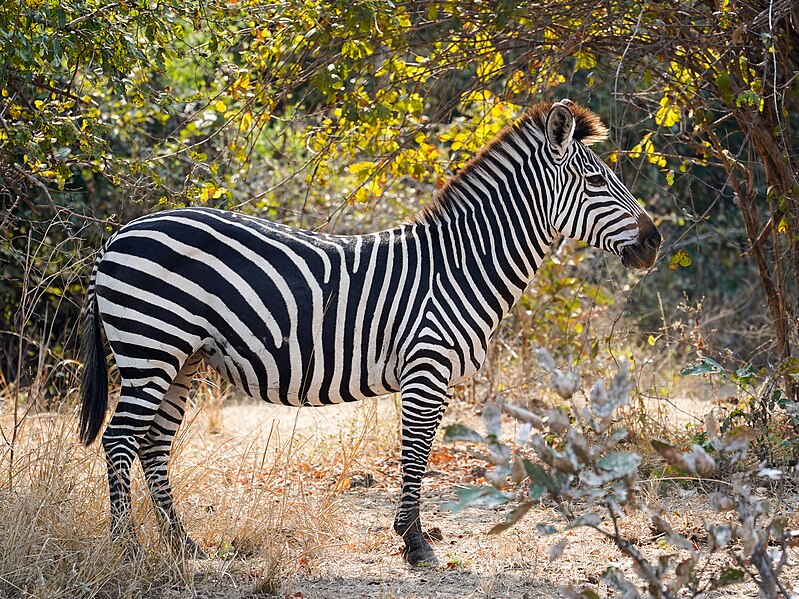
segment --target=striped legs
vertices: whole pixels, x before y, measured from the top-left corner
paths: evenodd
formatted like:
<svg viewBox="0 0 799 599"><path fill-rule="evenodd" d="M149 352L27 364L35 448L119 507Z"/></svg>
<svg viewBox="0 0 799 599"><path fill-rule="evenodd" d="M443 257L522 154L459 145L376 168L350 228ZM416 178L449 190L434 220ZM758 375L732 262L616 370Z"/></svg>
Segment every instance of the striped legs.
<svg viewBox="0 0 799 599"><path fill-rule="evenodd" d="M419 512L421 482L426 470L433 440L451 395L447 385L449 378L427 364L409 372L404 378L401 386L402 434L401 461L402 471L402 490L393 528L405 540L404 558L413 566L437 565L438 561L432 549L423 535Z"/></svg>
<svg viewBox="0 0 799 599"><path fill-rule="evenodd" d="M185 549L190 556L205 557L204 553L186 533L175 509L167 469L170 452L174 438L183 418L193 377L202 358L199 352L188 360L172 383L161 401L159 408L139 448L138 452L145 476L161 527L176 548Z"/></svg>
<svg viewBox="0 0 799 599"><path fill-rule="evenodd" d="M145 442L152 424L158 415L163 400L183 366L182 362L177 364L171 359L167 361L151 360L143 368L140 363L135 367L119 366L122 381L120 396L116 409L102 437L102 443L107 463L112 524L111 535L130 543L135 539L131 517L130 470L134 459ZM136 378L146 374L146 378Z"/></svg>

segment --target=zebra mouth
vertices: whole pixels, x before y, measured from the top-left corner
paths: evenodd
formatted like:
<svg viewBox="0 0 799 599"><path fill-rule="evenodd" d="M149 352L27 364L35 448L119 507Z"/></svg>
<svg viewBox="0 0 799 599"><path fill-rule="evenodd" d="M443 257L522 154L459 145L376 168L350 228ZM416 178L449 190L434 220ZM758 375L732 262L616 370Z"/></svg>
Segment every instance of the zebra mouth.
<svg viewBox="0 0 799 599"><path fill-rule="evenodd" d="M621 251L621 261L624 266L630 268L650 268L655 263L662 238L657 229L647 216L646 220L640 228L638 238L635 243L625 246Z"/></svg>
<svg viewBox="0 0 799 599"><path fill-rule="evenodd" d="M651 252L639 248L638 244L637 244L624 247L621 254L621 261L624 266L628 268L635 268L642 269L651 267L655 262L657 255L657 251Z"/></svg>

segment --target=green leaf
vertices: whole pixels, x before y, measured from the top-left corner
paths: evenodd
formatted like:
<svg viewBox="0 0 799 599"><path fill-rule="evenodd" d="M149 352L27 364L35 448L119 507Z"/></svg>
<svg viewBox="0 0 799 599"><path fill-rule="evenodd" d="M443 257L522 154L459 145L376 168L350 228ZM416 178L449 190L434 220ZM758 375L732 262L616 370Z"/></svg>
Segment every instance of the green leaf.
<svg viewBox="0 0 799 599"><path fill-rule="evenodd" d="M736 106L740 107L744 104L754 107L759 107L761 102L761 98L758 94L751 90L743 90L736 98Z"/></svg>
<svg viewBox="0 0 799 599"><path fill-rule="evenodd" d="M745 572L738 568L730 567L723 570L716 579L713 580L713 588L718 588L729 585L741 583L745 577Z"/></svg>
<svg viewBox="0 0 799 599"><path fill-rule="evenodd" d="M600 599L600 595L595 591L591 589L587 588L578 592L571 589L567 591L566 597L569 599Z"/></svg>
<svg viewBox="0 0 799 599"><path fill-rule="evenodd" d="M625 599L634 599L641 596L633 584L626 580L624 573L620 569L610 566L602 573L602 580L611 588L617 592Z"/></svg>
<svg viewBox="0 0 799 599"><path fill-rule="evenodd" d="M531 500L538 500L546 494L547 490L544 486L542 486L535 484L531 484L529 487L528 494Z"/></svg>
<svg viewBox="0 0 799 599"><path fill-rule="evenodd" d="M485 441L481 435L471 428L461 424L453 424L445 428L443 439L446 441L466 441L479 443Z"/></svg>
<svg viewBox="0 0 799 599"><path fill-rule="evenodd" d="M497 507L510 501L511 496L498 490L493 487L471 487L467 488L462 488L457 490L458 502L443 504L441 508L456 512L467 507L474 506Z"/></svg>
<svg viewBox="0 0 799 599"><path fill-rule="evenodd" d="M725 372L725 369L716 361L706 357L702 357L698 363L693 366L687 367L680 371L680 376L694 376L708 374L717 374Z"/></svg>
<svg viewBox="0 0 799 599"><path fill-rule="evenodd" d="M547 491L554 492L556 489L556 484L552 478L543 467L526 459L523 462L525 469L532 482L536 485L544 487Z"/></svg>
<svg viewBox="0 0 799 599"><path fill-rule="evenodd" d="M555 534L559 532L557 528L549 524L545 523L537 523L536 526L536 531L541 534Z"/></svg>
<svg viewBox="0 0 799 599"><path fill-rule="evenodd" d="M565 530L569 530L580 526L599 527L602 521L599 515L591 513L584 514L572 520L566 525Z"/></svg>

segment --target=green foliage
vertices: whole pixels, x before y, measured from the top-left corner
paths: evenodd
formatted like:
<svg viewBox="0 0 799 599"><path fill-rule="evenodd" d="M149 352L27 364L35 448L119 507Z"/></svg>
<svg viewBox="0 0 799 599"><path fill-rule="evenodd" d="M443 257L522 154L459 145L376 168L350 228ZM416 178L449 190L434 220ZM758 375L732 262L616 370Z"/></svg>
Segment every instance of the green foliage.
<svg viewBox="0 0 799 599"><path fill-rule="evenodd" d="M795 377L799 369L794 361L786 361L776 372L765 368L756 369L750 364L735 370L726 369L715 360L702 356L695 365L682 368L681 376L695 376L714 377L732 384L738 390L738 402L733 409L726 408L721 410L720 430L732 438L744 431L749 431L745 439L759 459L778 464L786 464L795 460L799 446L795 440L799 424L799 404L791 399L779 386L780 378L786 376ZM713 414L706 418L706 433L712 445L716 426Z"/></svg>
<svg viewBox="0 0 799 599"><path fill-rule="evenodd" d="M617 2L596 6L557 2L544 11L530 2L474 4L432 0L408 4L334 0L214 3L166 0L134 5L90 0L27 0L0 6L0 178L2 182L3 330L19 331L35 324L21 313L24 273L34 277L26 288L49 289L48 276L63 280L39 297L33 313L57 315L53 338L72 355L63 324L75 321L90 253L118 224L151 210L194 204L233 207L290 223L348 232L414 215L421 201L534 99L569 96L587 101L614 126L615 148L604 146L610 164L636 173L636 193L665 218L662 227L671 239L722 230L711 250L689 238L666 254L675 272L655 273L652 286L672 305L696 281L719 302L748 288L744 283L759 275L774 324L782 322L774 312L795 304L794 277L777 277L765 255L794 256L797 182L784 166L762 158L793 153L784 143L795 120L775 111L774 93L781 93L789 115L797 94L786 71L796 54L778 13L774 31L763 31L762 16L747 13L752 9L712 11L706 3L690 2L674 8ZM567 246L552 264L541 271L534 290L539 299L522 303L515 317L545 324L530 327L533 344L556 340L565 354L596 353L605 339L592 336L589 319L609 313L616 299L599 274L583 285L583 274L594 271L583 249ZM23 336L33 342L22 353L35 359L44 348L41 325ZM637 300L657 319L656 294L646 291ZM51 252L34 270L28 242ZM783 359L791 343L780 328L775 349ZM764 58L777 61L776 79L756 67ZM748 139L758 141L751 161L729 158L746 156ZM752 244L755 260L740 258L740 244ZM618 113L620 98L633 98L625 114ZM696 180L715 193L690 192ZM3 364L4 377L14 380L16 368ZM18 355L16 342L7 342L6 356ZM776 235L759 235L768 220ZM734 193L745 203L732 204ZM746 123L762 122L756 131Z"/></svg>

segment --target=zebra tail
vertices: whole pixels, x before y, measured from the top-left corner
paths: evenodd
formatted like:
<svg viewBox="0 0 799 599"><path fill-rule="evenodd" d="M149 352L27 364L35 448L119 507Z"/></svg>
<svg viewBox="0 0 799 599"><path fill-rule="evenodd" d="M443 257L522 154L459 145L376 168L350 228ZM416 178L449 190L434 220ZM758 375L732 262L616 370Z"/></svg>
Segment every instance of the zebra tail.
<svg viewBox="0 0 799 599"><path fill-rule="evenodd" d="M79 433L81 442L86 445L90 445L96 438L104 422L108 399L108 376L104 350L101 337L101 329L95 289L95 282L97 267L97 262L93 268L87 294L83 318L80 349L83 366L81 386L82 390L82 401L80 414Z"/></svg>

